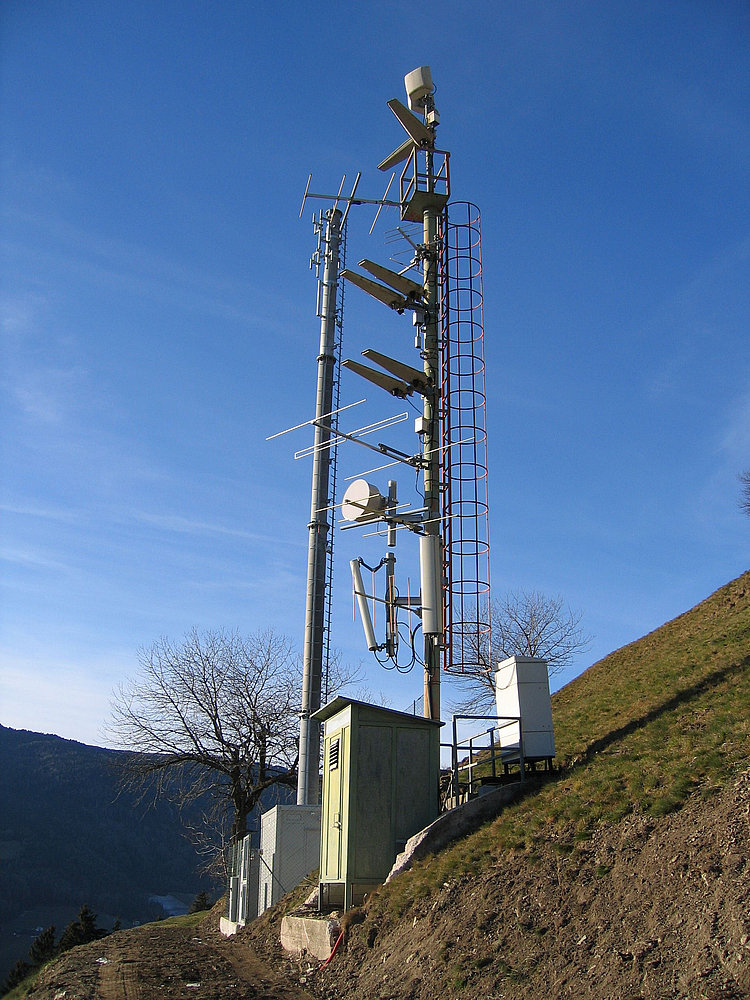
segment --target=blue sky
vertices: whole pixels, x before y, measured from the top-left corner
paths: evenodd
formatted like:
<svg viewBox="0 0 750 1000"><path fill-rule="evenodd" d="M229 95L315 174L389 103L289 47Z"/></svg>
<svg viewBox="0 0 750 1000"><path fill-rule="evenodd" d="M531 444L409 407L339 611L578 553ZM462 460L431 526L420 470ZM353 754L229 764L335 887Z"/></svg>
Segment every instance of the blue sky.
<svg viewBox="0 0 750 1000"><path fill-rule="evenodd" d="M482 211L493 588L538 588L583 609L593 646L558 683L686 609L750 566L750 522L737 508L737 473L750 465L749 97L750 9L745 2L441 2L419 9L400 4L284 3L6 0L0 7L2 417L0 723L100 743L112 687L134 672L136 647L191 628L275 628L301 645L310 467L291 457L306 435L265 443L265 436L312 415L318 342L310 212L297 219L308 172L316 190L333 190L361 169L361 195L378 198L385 184L375 166L404 135L384 102L403 95L403 75L419 64L431 64L442 121L439 143L450 150L454 198L476 202ZM348 661L365 663L367 685L399 708L421 693L420 672L395 678L370 662L351 612L349 558L374 557L380 543L346 532L336 537L335 641ZM409 360L412 326L352 288L345 299L345 354L373 347ZM371 237L369 208L351 212L348 260L389 260L383 237L397 219L384 216ZM402 408L373 388L356 421L366 423ZM341 402L361 398L363 385L346 372ZM363 456L345 452L341 478L363 469ZM409 545L399 542L399 571L410 571Z"/></svg>

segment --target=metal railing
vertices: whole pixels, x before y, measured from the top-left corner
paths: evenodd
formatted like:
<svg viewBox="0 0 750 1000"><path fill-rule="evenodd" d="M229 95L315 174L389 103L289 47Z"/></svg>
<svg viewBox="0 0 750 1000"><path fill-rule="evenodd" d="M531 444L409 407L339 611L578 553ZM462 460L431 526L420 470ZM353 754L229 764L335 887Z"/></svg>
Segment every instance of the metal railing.
<svg viewBox="0 0 750 1000"><path fill-rule="evenodd" d="M521 783L525 781L525 763L523 747L522 717L483 715L454 715L452 725L452 743L440 745L451 749L451 785L454 804L458 805L462 790L460 779L461 772L468 772L468 783L465 787L470 798L475 792L475 770L480 767L484 769L489 763L492 779L498 779L497 767L501 764L506 775L509 764L518 764ZM480 732L468 737L458 738L458 722L471 720L493 721L493 725ZM511 726L517 726L518 744L504 747L495 734ZM459 763L459 748L465 745L469 756Z"/></svg>

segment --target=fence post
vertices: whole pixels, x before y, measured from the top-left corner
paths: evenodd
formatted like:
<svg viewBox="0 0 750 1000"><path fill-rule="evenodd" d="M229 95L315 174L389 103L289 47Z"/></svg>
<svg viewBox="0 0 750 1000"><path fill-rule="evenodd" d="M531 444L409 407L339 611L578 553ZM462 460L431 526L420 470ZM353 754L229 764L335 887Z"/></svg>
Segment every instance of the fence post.
<svg viewBox="0 0 750 1000"><path fill-rule="evenodd" d="M457 728L456 723L456 718L454 715L452 724L453 732L452 755L453 778L454 792L454 806L458 806L459 789L458 772Z"/></svg>

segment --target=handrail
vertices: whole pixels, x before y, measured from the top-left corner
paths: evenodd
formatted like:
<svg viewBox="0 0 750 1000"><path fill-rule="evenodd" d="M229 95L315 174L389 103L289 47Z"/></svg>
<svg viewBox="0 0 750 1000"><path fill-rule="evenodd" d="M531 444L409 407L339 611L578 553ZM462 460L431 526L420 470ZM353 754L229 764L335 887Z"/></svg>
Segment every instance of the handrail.
<svg viewBox="0 0 750 1000"><path fill-rule="evenodd" d="M518 759L521 783L525 781L525 763L524 756L522 718L513 716L460 714L453 716L452 723L453 740L451 744L441 744L441 746L450 747L452 752L451 769L454 801L458 803L459 791L459 770L469 770L469 794L473 792L474 745L474 741L485 735L489 736L489 745L493 779L496 775L496 759L494 733L509 726L518 725L519 740L518 745ZM459 740L457 726L458 720L492 720L500 725L490 726L487 730ZM459 766L458 758L459 746L468 743L468 763Z"/></svg>

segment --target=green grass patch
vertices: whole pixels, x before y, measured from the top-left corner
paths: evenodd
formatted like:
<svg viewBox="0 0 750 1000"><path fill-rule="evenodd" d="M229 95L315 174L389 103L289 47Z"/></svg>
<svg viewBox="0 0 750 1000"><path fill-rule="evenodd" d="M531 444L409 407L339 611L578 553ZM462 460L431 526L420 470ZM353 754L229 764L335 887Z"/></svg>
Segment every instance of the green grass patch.
<svg viewBox="0 0 750 1000"><path fill-rule="evenodd" d="M525 797L506 808L498 819L410 870L380 891L373 903L380 909L405 914L416 899L440 890L441 884L481 873L516 851L532 857L538 845L552 838L559 855L568 855L602 824L613 824L633 811L659 818L677 810L696 792L706 797L715 794L750 757L750 573L746 574L724 587L694 609L595 664L552 698L559 770L551 779L530 783Z"/></svg>
<svg viewBox="0 0 750 1000"><path fill-rule="evenodd" d="M42 966L33 970L23 981L8 992L3 995L3 1000L24 1000L33 989L40 974L46 966Z"/></svg>

